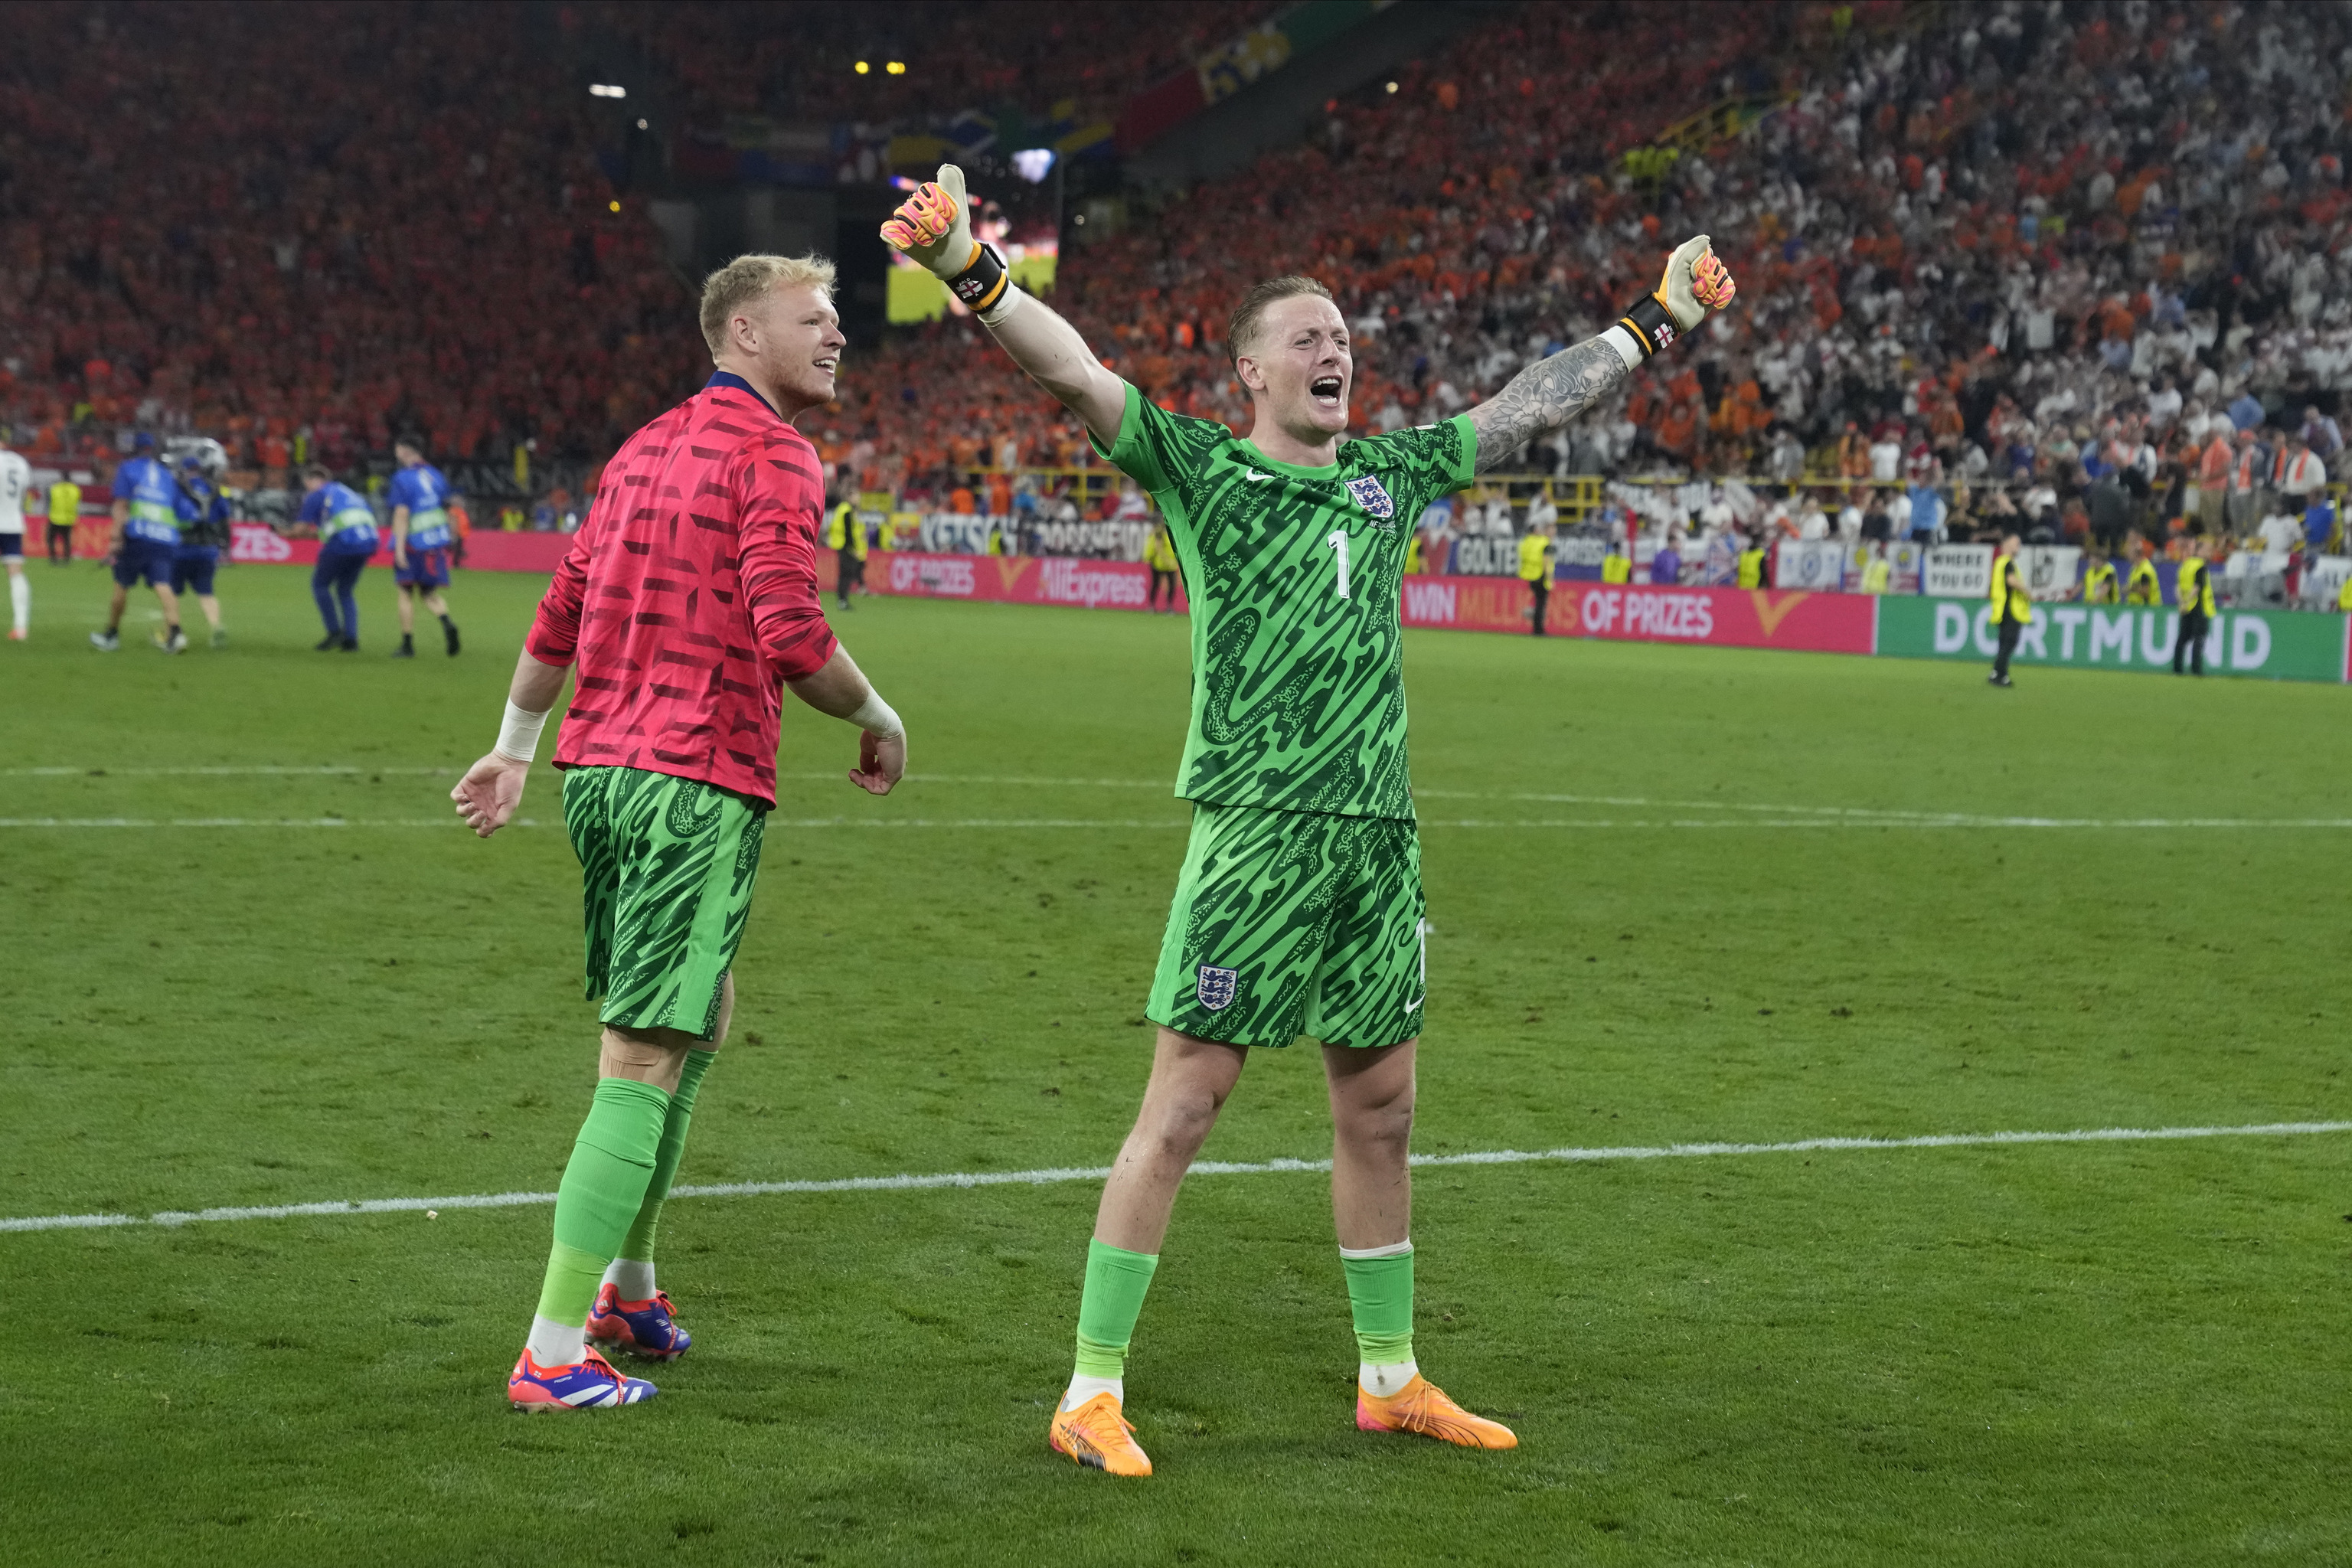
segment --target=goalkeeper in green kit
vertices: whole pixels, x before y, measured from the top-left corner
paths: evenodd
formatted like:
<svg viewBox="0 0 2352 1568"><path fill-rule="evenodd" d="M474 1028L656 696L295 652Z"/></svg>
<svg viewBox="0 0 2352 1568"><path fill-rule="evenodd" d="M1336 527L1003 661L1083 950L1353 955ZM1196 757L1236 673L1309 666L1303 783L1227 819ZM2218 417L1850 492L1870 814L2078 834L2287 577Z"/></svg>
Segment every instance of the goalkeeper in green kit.
<svg viewBox="0 0 2352 1568"><path fill-rule="evenodd" d="M1251 437L1158 408L1100 363L1068 322L1012 285L1000 254L971 238L961 171L950 164L898 209L882 237L941 278L1025 373L1083 418L1098 450L1152 494L1171 528L1192 608L1192 716L1175 790L1196 812L1146 1012L1160 1029L1140 1111L1106 1182L1086 1268L1075 1373L1049 1426L1050 1445L1083 1465L1126 1476L1152 1469L1123 1415L1123 1362L1181 1181L1255 1047L1320 1041L1335 1125L1331 1200L1360 1352L1357 1426L1490 1449L1517 1445L1509 1429L1465 1411L1418 1373L1412 1349L1409 1141L1424 993L1423 906L1407 754L1400 617L1401 574L1413 524L1429 504L1612 394L1636 365L1731 301L1735 285L1702 235L1671 254L1661 284L1603 333L1528 367L1494 398L1446 422L1352 441L1346 437L1353 364L1346 322L1322 283L1293 275L1249 289L1233 314L1227 346L1255 409Z"/></svg>

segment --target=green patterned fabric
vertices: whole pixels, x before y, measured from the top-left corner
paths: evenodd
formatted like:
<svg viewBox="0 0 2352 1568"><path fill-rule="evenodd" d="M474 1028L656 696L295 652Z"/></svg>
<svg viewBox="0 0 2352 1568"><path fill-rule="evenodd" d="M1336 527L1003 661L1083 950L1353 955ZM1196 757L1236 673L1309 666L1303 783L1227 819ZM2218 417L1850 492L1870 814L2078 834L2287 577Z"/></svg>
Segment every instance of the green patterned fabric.
<svg viewBox="0 0 2352 1568"><path fill-rule="evenodd" d="M1146 1013L1152 1021L1196 1037L1244 1046L1286 1047L1302 1034L1339 1047L1384 1047L1418 1037L1423 1021L1423 905L1415 825L1392 818L1274 811L1247 806L1198 805Z"/></svg>
<svg viewBox="0 0 2352 1568"><path fill-rule="evenodd" d="M716 1028L723 983L741 937L757 876L765 808L706 783L625 767L572 767L564 773L563 804L567 829L583 867L586 949L585 995L604 999L601 1021L630 1029L674 1028L709 1041Z"/></svg>
<svg viewBox="0 0 2352 1568"><path fill-rule="evenodd" d="M1219 423L1170 414L1130 389L1118 440L1106 457L1150 492L1170 522L1192 606L1193 682L1192 722L1175 793L1197 803L1411 819L1400 615L1401 579L1408 543L1428 503L1471 482L1476 441L1466 417L1344 443L1333 466L1310 469L1274 462Z"/></svg>

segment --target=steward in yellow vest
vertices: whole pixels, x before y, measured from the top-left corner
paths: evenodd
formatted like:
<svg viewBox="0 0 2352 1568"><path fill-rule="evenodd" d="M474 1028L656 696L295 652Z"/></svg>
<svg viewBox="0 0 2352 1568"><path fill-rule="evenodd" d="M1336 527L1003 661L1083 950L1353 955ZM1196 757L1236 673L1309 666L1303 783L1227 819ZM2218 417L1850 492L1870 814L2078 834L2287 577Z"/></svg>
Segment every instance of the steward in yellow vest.
<svg viewBox="0 0 2352 1568"><path fill-rule="evenodd" d="M1759 589L1765 586L1767 552L1760 543L1750 543L1738 553L1737 563L1737 585L1743 589Z"/></svg>
<svg viewBox="0 0 2352 1568"><path fill-rule="evenodd" d="M1998 652L1989 683L2005 689L2012 684L2008 669L2023 628L2032 619L2032 604L2016 553L2021 540L2012 533L2001 539L1992 565L1990 588L1990 621L1998 632Z"/></svg>
<svg viewBox="0 0 2352 1568"><path fill-rule="evenodd" d="M1533 636L1546 635L1546 616L1557 552L1550 529L1533 529L1517 542L1518 577L1528 584L1533 597L1530 613Z"/></svg>
<svg viewBox="0 0 2352 1568"><path fill-rule="evenodd" d="M2209 564L2202 557L2192 553L2181 563L2177 586L2177 601L2179 607L2178 632L2173 657L2173 673L2182 674L2185 654L2196 676L2203 676L2205 642L2216 610Z"/></svg>
<svg viewBox="0 0 2352 1568"><path fill-rule="evenodd" d="M1163 518L1155 516L1145 543L1143 553L1144 562L1150 573L1150 607L1156 613L1160 613L1161 597L1164 590L1167 613L1173 613L1177 606L1179 563L1169 527Z"/></svg>
<svg viewBox="0 0 2352 1568"><path fill-rule="evenodd" d="M850 596L853 585L863 589L864 564L869 552L863 527L856 518L853 504L845 500L829 512L824 542L836 552L836 586L838 601L842 609L851 608Z"/></svg>
<svg viewBox="0 0 2352 1568"><path fill-rule="evenodd" d="M2134 564L2126 585L2123 602L2126 605L2150 606L2160 605L2162 600L2160 581L2152 559L2144 556Z"/></svg>
<svg viewBox="0 0 2352 1568"><path fill-rule="evenodd" d="M2120 601L2116 573L2112 562L2102 558L2095 558L2085 573L2082 594L2083 603L2094 605L2112 605Z"/></svg>

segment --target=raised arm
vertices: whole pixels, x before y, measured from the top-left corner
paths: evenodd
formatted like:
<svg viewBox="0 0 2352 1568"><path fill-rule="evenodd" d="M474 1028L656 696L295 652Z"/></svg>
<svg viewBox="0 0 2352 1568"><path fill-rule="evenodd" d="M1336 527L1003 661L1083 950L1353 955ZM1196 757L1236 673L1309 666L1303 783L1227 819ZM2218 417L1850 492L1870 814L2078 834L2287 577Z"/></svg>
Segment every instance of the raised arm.
<svg viewBox="0 0 2352 1568"><path fill-rule="evenodd" d="M1534 437L1566 424L1612 393L1635 366L1702 322L1709 310L1726 308L1736 295L1736 285L1704 234L1686 242L1669 256L1659 288L1638 301L1603 332L1521 371L1497 395L1472 409L1468 416L1477 432L1476 472L1493 470Z"/></svg>
<svg viewBox="0 0 2352 1568"><path fill-rule="evenodd" d="M1082 419L1107 449L1116 442L1125 412L1128 384L1097 361L1075 327L1040 300L1023 294L1007 283L1005 300L1008 310L993 321L982 320L1000 344L1024 372Z"/></svg>
<svg viewBox="0 0 2352 1568"><path fill-rule="evenodd" d="M1024 372L1078 416L1106 447L1116 441L1125 410L1127 384L1098 362L1074 327L1041 301L1027 296L1012 284L1002 255L972 238L963 174L957 165L941 164L936 182L924 184L880 228L883 240L939 277L974 312Z"/></svg>
<svg viewBox="0 0 2352 1568"><path fill-rule="evenodd" d="M1467 415L1477 433L1475 470L1482 473L1493 470L1536 436L1566 424L1613 393L1628 378L1633 362L1627 360L1615 339L1623 335L1612 327L1609 332L1579 343L1526 368L1494 397L1472 408Z"/></svg>

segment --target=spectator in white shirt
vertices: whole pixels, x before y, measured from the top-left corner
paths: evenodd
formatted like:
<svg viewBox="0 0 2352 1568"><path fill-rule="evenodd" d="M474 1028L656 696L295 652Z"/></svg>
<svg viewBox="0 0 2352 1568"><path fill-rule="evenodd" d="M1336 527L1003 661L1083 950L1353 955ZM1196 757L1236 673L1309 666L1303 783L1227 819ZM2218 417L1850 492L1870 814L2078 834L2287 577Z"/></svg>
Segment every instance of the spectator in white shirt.
<svg viewBox="0 0 2352 1568"><path fill-rule="evenodd" d="M1836 528L1838 537L1849 543L1861 540L1864 526L1864 513L1853 490L1849 489L1837 516Z"/></svg>
<svg viewBox="0 0 2352 1568"><path fill-rule="evenodd" d="M2295 551L2304 542L2304 531L2299 516L2278 512L2263 517L2258 530L2263 547L2262 570L2266 574L2284 574Z"/></svg>
<svg viewBox="0 0 2352 1568"><path fill-rule="evenodd" d="M2299 434L2289 438L2287 453L2280 464L2278 488L2285 499L2286 505L2297 518L2305 511L2326 485L2328 478L2326 465L2311 446L2306 435Z"/></svg>
<svg viewBox="0 0 2352 1568"><path fill-rule="evenodd" d="M1831 524L1829 518L1816 498L1808 492L1800 498L1795 517L1797 537L1804 541L1826 540L1830 535Z"/></svg>
<svg viewBox="0 0 2352 1568"><path fill-rule="evenodd" d="M1877 484L1890 484L1896 481L1900 474L1904 455L1902 445L1890 434L1882 434L1868 448L1872 479Z"/></svg>

